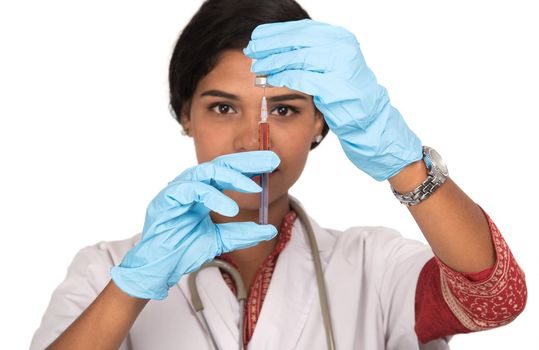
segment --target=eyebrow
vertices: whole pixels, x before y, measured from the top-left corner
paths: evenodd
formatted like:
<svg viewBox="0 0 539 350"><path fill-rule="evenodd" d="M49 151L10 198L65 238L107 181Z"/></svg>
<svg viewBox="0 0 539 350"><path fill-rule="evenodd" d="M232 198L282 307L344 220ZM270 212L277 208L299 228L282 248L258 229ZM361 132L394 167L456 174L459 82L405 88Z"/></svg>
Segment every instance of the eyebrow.
<svg viewBox="0 0 539 350"><path fill-rule="evenodd" d="M209 90L200 94L200 97L207 96L221 97L237 101L241 99L236 95L232 94L219 90ZM270 102L278 102L297 99L304 100L308 100L305 96L298 94L283 94L285 95L280 95L268 97L267 100Z"/></svg>

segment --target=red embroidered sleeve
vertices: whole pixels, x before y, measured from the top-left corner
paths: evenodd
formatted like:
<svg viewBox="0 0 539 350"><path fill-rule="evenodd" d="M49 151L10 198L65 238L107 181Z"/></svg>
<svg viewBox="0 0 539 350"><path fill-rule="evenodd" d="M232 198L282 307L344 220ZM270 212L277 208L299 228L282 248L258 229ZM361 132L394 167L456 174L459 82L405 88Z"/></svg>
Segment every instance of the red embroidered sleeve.
<svg viewBox="0 0 539 350"><path fill-rule="evenodd" d="M461 273L454 270L435 257L428 261L423 268L418 279L415 301L415 330L420 342L426 342L437 338L460 333L468 333L497 327L507 324L517 317L523 311L527 298L527 291L524 274L518 265L505 241L494 223L485 211L481 208L488 222L496 253L496 262L492 267L477 273Z"/></svg>

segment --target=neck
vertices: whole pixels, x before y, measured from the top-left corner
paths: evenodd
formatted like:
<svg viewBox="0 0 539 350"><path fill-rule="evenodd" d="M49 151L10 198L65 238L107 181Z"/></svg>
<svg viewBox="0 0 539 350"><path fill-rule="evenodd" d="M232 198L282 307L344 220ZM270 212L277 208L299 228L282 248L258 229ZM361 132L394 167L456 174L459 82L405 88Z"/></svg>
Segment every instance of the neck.
<svg viewBox="0 0 539 350"><path fill-rule="evenodd" d="M227 254L240 266L240 270L247 265L257 267L274 249L278 236L269 241L262 241L257 245L252 247L234 251ZM269 204L268 213L268 223L273 225L278 231L285 216L290 210L288 192L283 195ZM259 209L252 210L240 208L239 213L233 218L222 216L212 211L210 215L214 223L234 222L259 222Z"/></svg>

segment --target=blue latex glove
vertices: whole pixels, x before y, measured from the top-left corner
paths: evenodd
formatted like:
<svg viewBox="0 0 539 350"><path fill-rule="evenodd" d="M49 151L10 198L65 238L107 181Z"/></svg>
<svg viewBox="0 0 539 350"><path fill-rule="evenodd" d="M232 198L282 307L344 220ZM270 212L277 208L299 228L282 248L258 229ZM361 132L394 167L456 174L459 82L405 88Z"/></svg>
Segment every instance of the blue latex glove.
<svg viewBox="0 0 539 350"><path fill-rule="evenodd" d="M239 209L237 203L221 191L232 190L245 193L261 192L261 187L248 177L258 174L273 171L280 163L279 157L273 151L253 151L220 156L211 161L189 168L168 184L148 205L141 241L128 252L119 266L111 268L112 279L118 287L131 296L147 299L164 299L168 294L168 289L177 283L181 276L198 269L201 265L222 253L257 245L260 241L272 239L278 233L274 225L262 225L252 222L242 222L214 224L209 215L210 211L214 211L222 215L232 217L236 215Z"/></svg>
<svg viewBox="0 0 539 350"><path fill-rule="evenodd" d="M337 136L348 158L360 169L378 181L385 180L399 172L403 167L422 158L422 147L420 139L410 130L401 115L390 103L386 89L377 83L375 76L366 64L355 36L344 28L310 20L260 24L253 32L249 44L244 50L245 55L255 60L251 69L255 74L268 74L268 83L274 86L284 87L312 95L316 107L322 112L329 127Z"/></svg>

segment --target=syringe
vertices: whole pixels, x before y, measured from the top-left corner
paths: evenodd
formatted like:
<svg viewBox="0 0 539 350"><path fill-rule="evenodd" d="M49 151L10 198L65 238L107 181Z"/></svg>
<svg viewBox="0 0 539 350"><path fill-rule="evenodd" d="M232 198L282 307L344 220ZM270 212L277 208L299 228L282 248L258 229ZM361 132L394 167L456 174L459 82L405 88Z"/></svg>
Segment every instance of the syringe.
<svg viewBox="0 0 539 350"><path fill-rule="evenodd" d="M257 76L255 79L255 86L262 87L264 90L261 107L261 119L259 122L259 150L269 150L269 134L270 132L269 127L267 106L267 102L265 94L265 88L271 85L267 84L267 76ZM269 173L262 173L260 176L260 186L262 187L262 191L260 194L259 221L260 224L268 224L269 189Z"/></svg>

